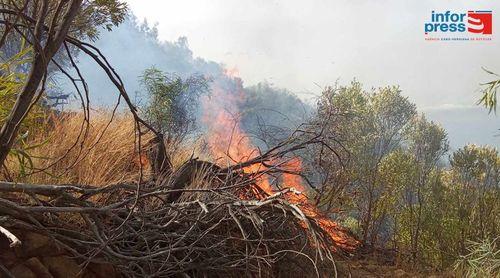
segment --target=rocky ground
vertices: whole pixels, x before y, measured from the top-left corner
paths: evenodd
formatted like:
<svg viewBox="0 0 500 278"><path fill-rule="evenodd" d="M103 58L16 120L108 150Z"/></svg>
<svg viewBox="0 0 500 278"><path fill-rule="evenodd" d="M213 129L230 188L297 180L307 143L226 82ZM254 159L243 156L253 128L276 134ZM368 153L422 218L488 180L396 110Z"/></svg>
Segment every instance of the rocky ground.
<svg viewBox="0 0 500 278"><path fill-rule="evenodd" d="M112 266L108 264L90 264L85 271L80 273L81 268L75 260L52 242L50 238L41 235L37 233L13 231L22 243L21 245L11 248L8 241L5 237L0 236L0 268L6 268L14 277L31 278L41 277L42 278L59 277L63 278L70 277L101 278L110 278L119 277ZM1 269L0 271L0 277L8 277Z"/></svg>

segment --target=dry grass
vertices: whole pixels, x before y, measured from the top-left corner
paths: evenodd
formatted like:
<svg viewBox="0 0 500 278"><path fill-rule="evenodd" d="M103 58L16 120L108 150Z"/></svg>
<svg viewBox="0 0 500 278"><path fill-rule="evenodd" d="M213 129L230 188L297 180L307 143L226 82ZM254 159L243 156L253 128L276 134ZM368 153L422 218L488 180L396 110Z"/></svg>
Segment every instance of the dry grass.
<svg viewBox="0 0 500 278"><path fill-rule="evenodd" d="M7 164L10 177L0 177L4 179L39 184L71 184L94 185L102 186L116 183L136 181L139 177L142 162L143 176L147 180L151 169L144 150L139 157L134 130L134 122L130 115L117 114L110 123L111 113L101 111L92 113L89 128L84 138L80 133L83 117L81 113L71 113L51 117L50 124L46 124L45 133L39 133L29 140L28 145L38 146L28 151L34 165L33 174L29 175L21 174L19 161L14 157L10 157ZM179 168L188 160L193 157L198 157L202 159L209 159L206 144L202 137L174 146L166 146L172 163L175 169ZM152 136L146 134L141 138L143 147Z"/></svg>
<svg viewBox="0 0 500 278"><path fill-rule="evenodd" d="M207 143L204 137L198 137L191 140L187 140L181 143L177 146L172 146L166 145L167 151L171 160L172 165L175 170L184 165L184 163L192 158L196 158L207 161L212 161L213 159L209 152Z"/></svg>
<svg viewBox="0 0 500 278"><path fill-rule="evenodd" d="M38 134L30 140L29 145L39 145L28 152L34 163L33 175L22 177L17 169L20 169L18 161L11 156L8 167L14 171L10 175L26 182L48 184L80 184L103 185L133 180L138 178L140 164L140 160L135 149L134 127L132 118L124 115L116 115L111 124L109 113L97 112L92 115L89 127L84 138L84 134L80 135L83 118L83 114L67 114L54 117L44 134ZM143 158L143 163L147 171L148 166Z"/></svg>

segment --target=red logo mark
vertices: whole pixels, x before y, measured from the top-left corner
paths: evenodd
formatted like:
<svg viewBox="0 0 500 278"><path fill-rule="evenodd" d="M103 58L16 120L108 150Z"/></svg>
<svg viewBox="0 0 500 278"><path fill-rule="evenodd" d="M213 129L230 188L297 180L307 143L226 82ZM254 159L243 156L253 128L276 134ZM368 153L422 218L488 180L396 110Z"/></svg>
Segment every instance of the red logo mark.
<svg viewBox="0 0 500 278"><path fill-rule="evenodd" d="M492 12L490 11L468 11L468 31L472 33L485 34L492 34Z"/></svg>

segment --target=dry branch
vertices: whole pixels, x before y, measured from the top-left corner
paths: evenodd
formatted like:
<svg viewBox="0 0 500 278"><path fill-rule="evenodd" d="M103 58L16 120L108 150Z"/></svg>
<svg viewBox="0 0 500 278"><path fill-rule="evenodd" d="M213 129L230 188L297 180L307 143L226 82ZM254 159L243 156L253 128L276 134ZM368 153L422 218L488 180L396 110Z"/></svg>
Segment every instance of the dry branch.
<svg viewBox="0 0 500 278"><path fill-rule="evenodd" d="M116 184L101 188L78 185L37 185L0 182L0 214L5 215L0 221L0 225L11 230L28 230L37 231L51 238L84 265L98 261L110 262L125 276L172 276L183 274L196 277L205 275L210 277L252 275L269 277L284 276L292 272L302 276L335 276L336 270L332 251L342 250L327 231L322 228L318 220L309 216L302 204L293 204L289 196L302 194L292 188L279 189L273 194L264 193L256 184L263 175L282 174L282 159L286 160L291 152L307 145L321 141L320 136L305 136L301 134L301 140L293 138L249 161L223 168L208 162L191 160L175 171L137 187L133 184ZM247 173L243 170L253 163L266 163L265 169L256 173Z"/></svg>
<svg viewBox="0 0 500 278"><path fill-rule="evenodd" d="M21 241L13 234L8 230L1 226L0 227L0 233L6 236L10 242L10 247L13 247L17 246L21 244Z"/></svg>

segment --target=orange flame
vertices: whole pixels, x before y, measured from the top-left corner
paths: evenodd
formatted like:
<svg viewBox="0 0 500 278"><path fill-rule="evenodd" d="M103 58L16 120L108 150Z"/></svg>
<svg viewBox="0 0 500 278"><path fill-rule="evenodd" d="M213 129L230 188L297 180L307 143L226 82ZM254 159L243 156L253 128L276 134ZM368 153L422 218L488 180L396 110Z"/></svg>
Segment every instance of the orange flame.
<svg viewBox="0 0 500 278"><path fill-rule="evenodd" d="M208 126L208 145L213 155L219 159L224 158L226 159L225 163L232 165L237 163L244 162L256 157L259 153L257 149L253 146L250 139L241 128L239 122L238 106L245 98L243 89L241 79L233 77L237 74L236 68L226 72L227 76L236 82L237 91L229 92L219 85L214 86L211 98L204 99L203 104L204 108L203 121ZM299 205L305 214L314 219L339 247L347 251L354 251L358 244L358 242L333 220L323 214L317 207L310 203L305 193L306 189L302 181L302 177L293 173L299 173L302 168L302 161L297 156L280 166L285 172L282 177L282 188L292 188L302 193L296 194L290 192L286 197L290 202ZM269 195L273 194L273 189L267 177L263 175L257 179L257 186ZM261 164L255 164L244 169L244 173L259 173L265 171L266 167ZM335 251L337 247L332 247Z"/></svg>
<svg viewBox="0 0 500 278"><path fill-rule="evenodd" d="M293 173L300 173L302 169L302 161L297 157L296 157L291 160L287 162L283 168L284 168L284 170L292 172L292 173L287 173L286 171L283 175L283 185L286 187L292 187L297 190L303 192L305 191L305 187L303 184L302 178L298 175L294 174Z"/></svg>

